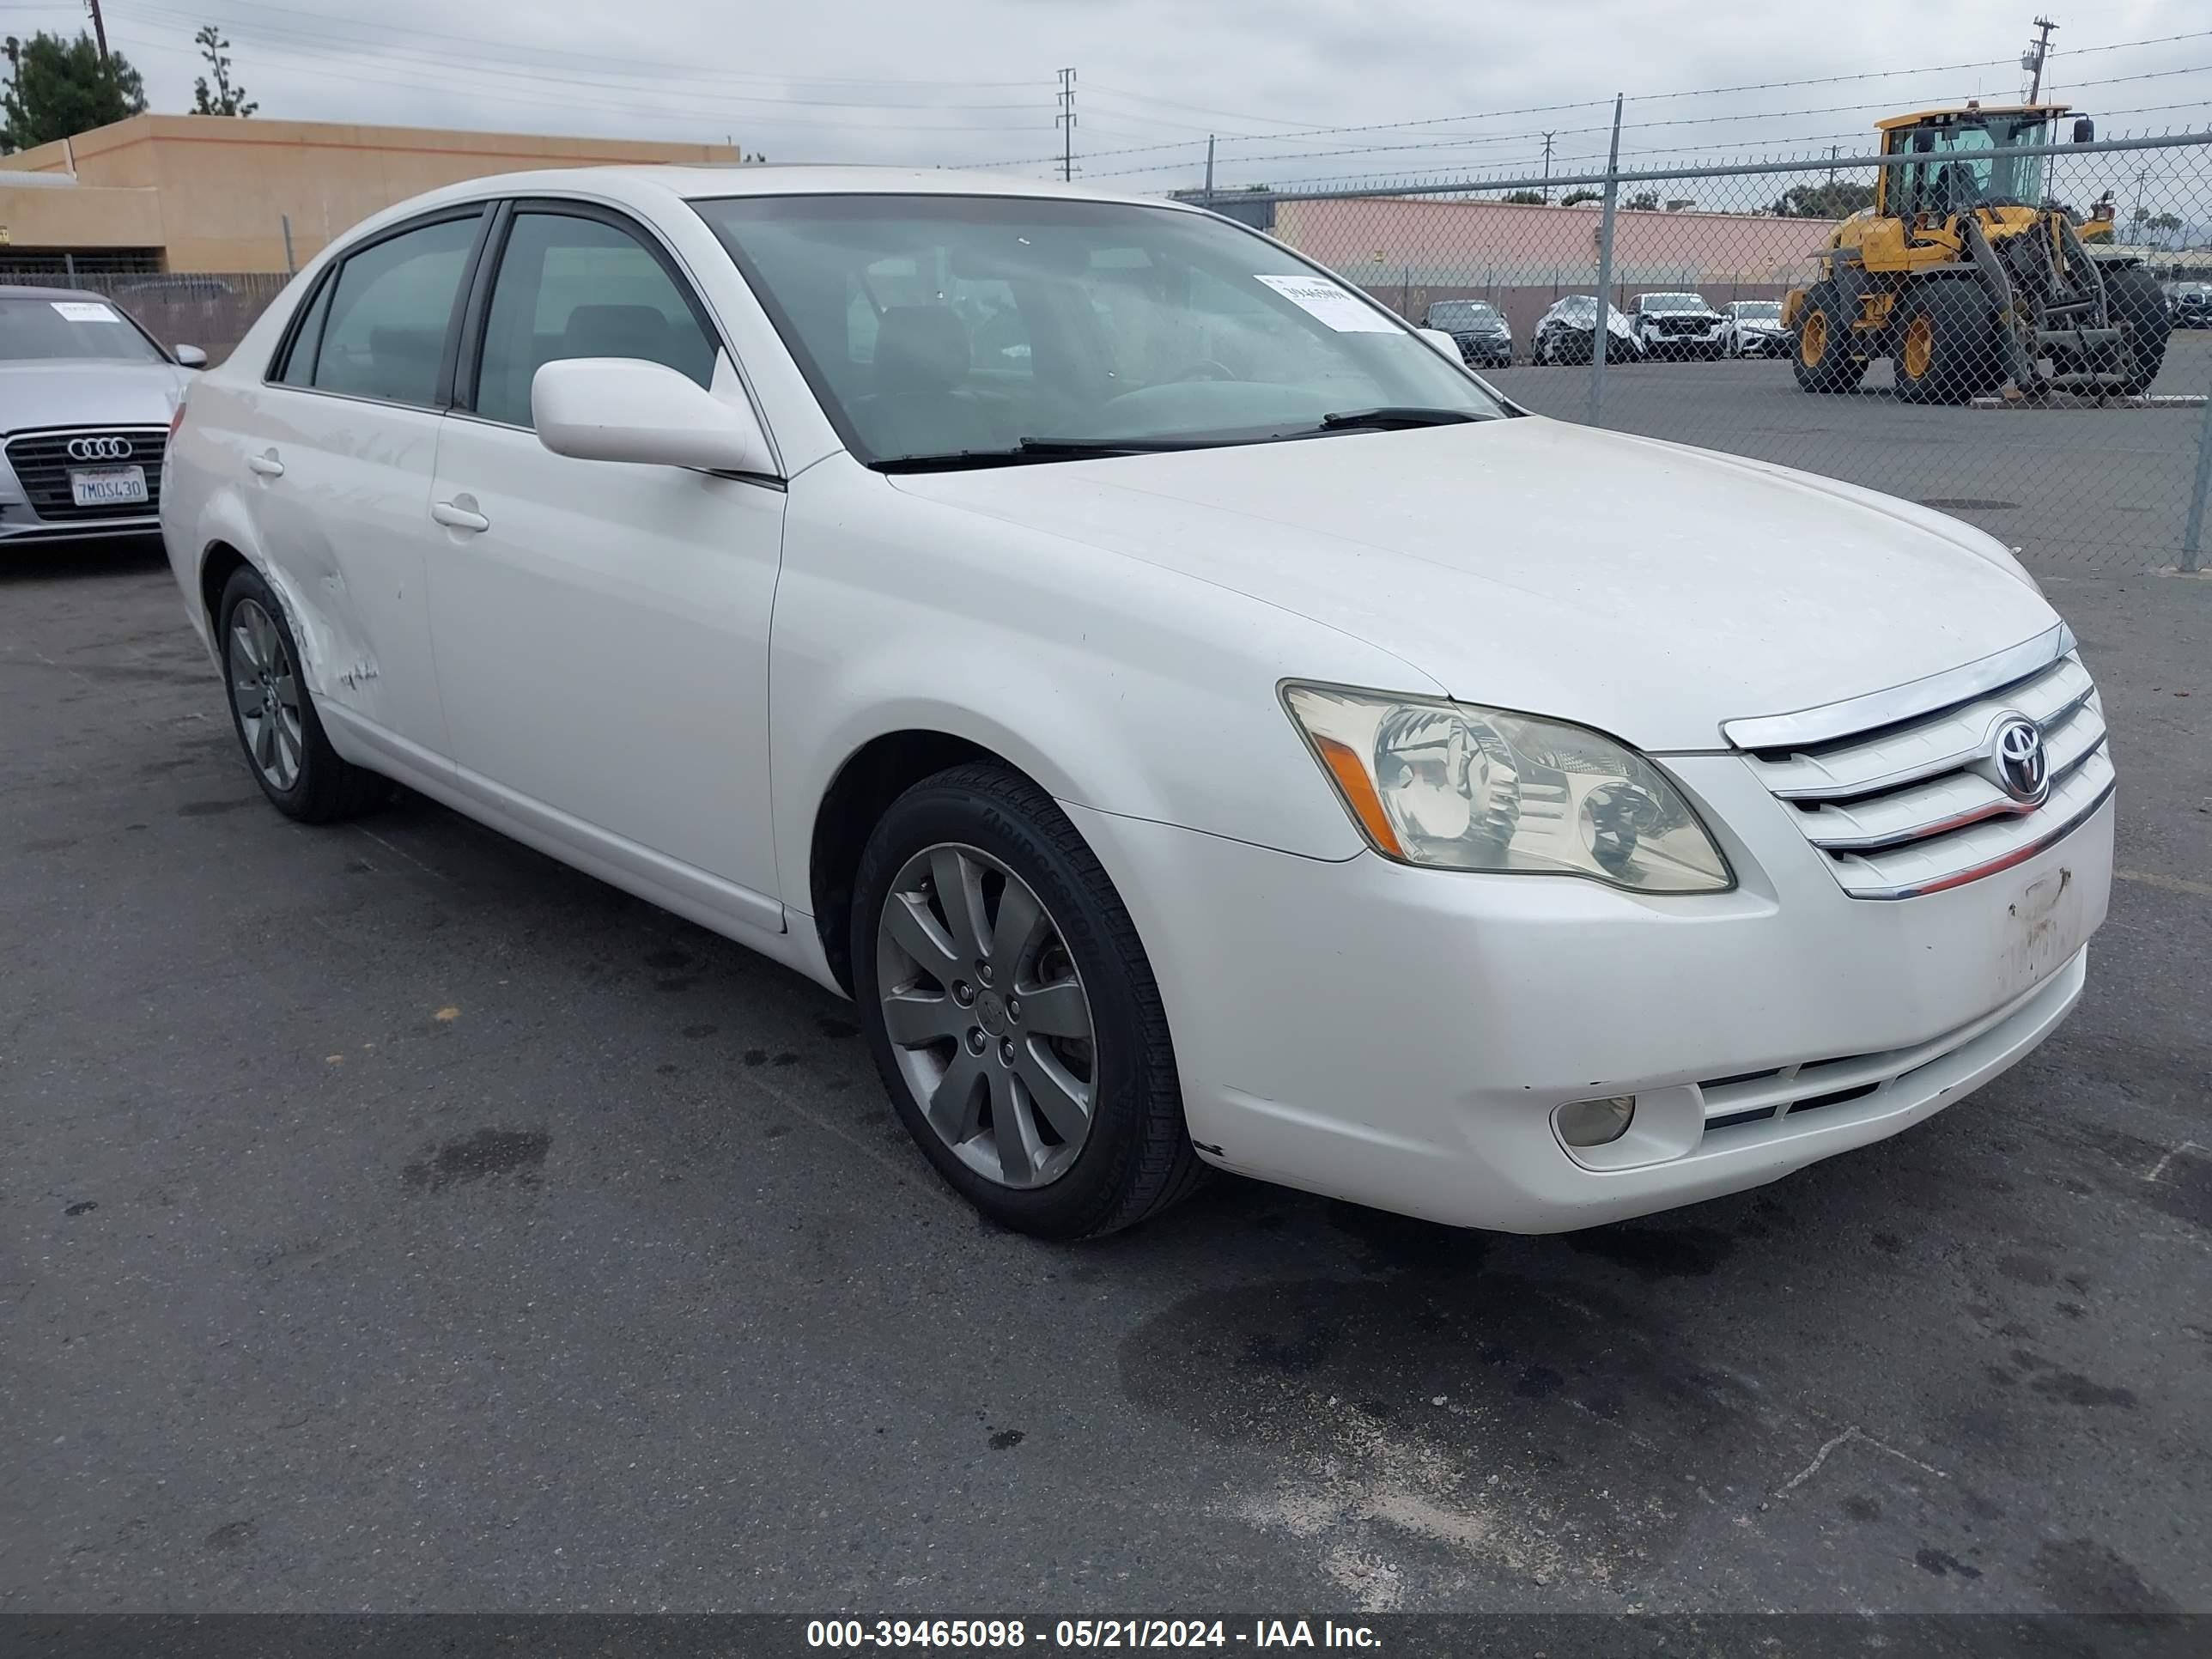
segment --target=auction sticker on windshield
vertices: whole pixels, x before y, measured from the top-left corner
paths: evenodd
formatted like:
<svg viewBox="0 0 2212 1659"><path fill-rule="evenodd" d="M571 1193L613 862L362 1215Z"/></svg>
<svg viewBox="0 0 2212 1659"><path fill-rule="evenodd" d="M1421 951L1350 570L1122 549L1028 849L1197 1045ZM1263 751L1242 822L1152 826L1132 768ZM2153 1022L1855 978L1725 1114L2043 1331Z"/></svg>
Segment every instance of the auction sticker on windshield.
<svg viewBox="0 0 2212 1659"><path fill-rule="evenodd" d="M1332 329L1340 331L1396 332L1397 325L1340 283L1330 279L1304 276L1255 274L1255 279L1277 291Z"/></svg>
<svg viewBox="0 0 2212 1659"><path fill-rule="evenodd" d="M105 304L85 301L52 301L52 308L66 319L75 322L112 323L119 320L116 313Z"/></svg>

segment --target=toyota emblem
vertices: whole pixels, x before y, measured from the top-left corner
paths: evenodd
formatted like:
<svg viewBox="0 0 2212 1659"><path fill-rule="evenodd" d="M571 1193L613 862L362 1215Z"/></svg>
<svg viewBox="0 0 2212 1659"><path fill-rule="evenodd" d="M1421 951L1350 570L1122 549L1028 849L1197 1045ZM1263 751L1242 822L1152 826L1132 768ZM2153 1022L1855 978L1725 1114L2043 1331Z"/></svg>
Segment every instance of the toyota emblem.
<svg viewBox="0 0 2212 1659"><path fill-rule="evenodd" d="M1993 734L1993 750L1998 782L2017 801L2039 805L2047 794L2049 781L2048 758L2039 726L2026 717L2015 714L2001 719Z"/></svg>
<svg viewBox="0 0 2212 1659"><path fill-rule="evenodd" d="M130 438L120 436L75 437L68 441L66 452L70 459L83 462L126 460L134 452Z"/></svg>

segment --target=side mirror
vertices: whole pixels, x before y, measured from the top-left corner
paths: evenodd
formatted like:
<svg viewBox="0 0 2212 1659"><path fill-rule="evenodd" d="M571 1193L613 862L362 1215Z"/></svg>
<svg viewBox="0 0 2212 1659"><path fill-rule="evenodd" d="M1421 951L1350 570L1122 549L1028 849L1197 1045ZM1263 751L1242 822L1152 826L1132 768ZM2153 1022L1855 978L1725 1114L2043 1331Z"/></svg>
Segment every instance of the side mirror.
<svg viewBox="0 0 2212 1659"><path fill-rule="evenodd" d="M675 466L719 471L765 473L773 465L764 434L749 406L716 398L679 373L658 363L634 358L579 358L551 362L538 369L532 380L532 409L538 440L549 451L575 459Z"/></svg>
<svg viewBox="0 0 2212 1659"><path fill-rule="evenodd" d="M1415 331L1423 340L1455 365L1462 364L1462 359L1457 343L1449 332L1433 328L1424 327Z"/></svg>
<svg viewBox="0 0 2212 1659"><path fill-rule="evenodd" d="M2094 141L2095 131L2094 120L2090 118L2081 116L2074 122L2072 129L2072 142L2078 144L2086 144Z"/></svg>
<svg viewBox="0 0 2212 1659"><path fill-rule="evenodd" d="M181 367L200 370L207 366L209 360L206 352L195 345L180 343L173 348L174 359Z"/></svg>

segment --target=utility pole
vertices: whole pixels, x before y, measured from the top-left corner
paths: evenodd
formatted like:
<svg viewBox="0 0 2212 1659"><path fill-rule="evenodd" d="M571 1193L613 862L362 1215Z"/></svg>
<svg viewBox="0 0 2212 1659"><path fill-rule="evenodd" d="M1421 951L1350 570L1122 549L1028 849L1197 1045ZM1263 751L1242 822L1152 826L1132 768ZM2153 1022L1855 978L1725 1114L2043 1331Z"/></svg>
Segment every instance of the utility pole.
<svg viewBox="0 0 2212 1659"><path fill-rule="evenodd" d="M88 9L94 25L100 58L104 63L108 59L108 51L100 0L87 0Z"/></svg>
<svg viewBox="0 0 2212 1659"><path fill-rule="evenodd" d="M1601 413L1603 379L1607 357L1609 327L1612 313L1612 289L1620 130L1624 98L1617 94L1613 114L1603 200L1599 245L1599 268L1588 401L1588 423L1597 425Z"/></svg>
<svg viewBox="0 0 2212 1659"><path fill-rule="evenodd" d="M1545 131L1544 136L1542 199L1546 204L1549 204L1549 178L1553 155L1554 131Z"/></svg>
<svg viewBox="0 0 2212 1659"><path fill-rule="evenodd" d="M1208 134L1205 179L1205 204L1209 207L1213 204L1214 185L1215 136Z"/></svg>
<svg viewBox="0 0 2212 1659"><path fill-rule="evenodd" d="M1063 181L1072 180L1073 163L1073 134L1077 123L1075 103L1076 70L1072 66L1059 70L1060 90L1057 95L1060 109L1054 122L1063 129Z"/></svg>
<svg viewBox="0 0 2212 1659"><path fill-rule="evenodd" d="M2048 52L2051 34L2059 26L2046 17L2039 15L2034 21L2034 26L2039 32L2039 39L2031 44L2021 57L2021 67L2031 70L2032 79L2027 101L2032 105L2039 100L2043 73Z"/></svg>

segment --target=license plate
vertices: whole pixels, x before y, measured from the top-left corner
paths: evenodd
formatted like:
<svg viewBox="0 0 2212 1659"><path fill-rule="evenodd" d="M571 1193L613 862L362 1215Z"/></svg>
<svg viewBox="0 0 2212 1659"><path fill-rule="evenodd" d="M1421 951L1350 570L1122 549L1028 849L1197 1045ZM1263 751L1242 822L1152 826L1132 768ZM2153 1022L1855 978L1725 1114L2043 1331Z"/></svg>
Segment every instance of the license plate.
<svg viewBox="0 0 2212 1659"><path fill-rule="evenodd" d="M134 465L70 471L69 474L74 502L80 507L148 503L149 492L143 466Z"/></svg>

